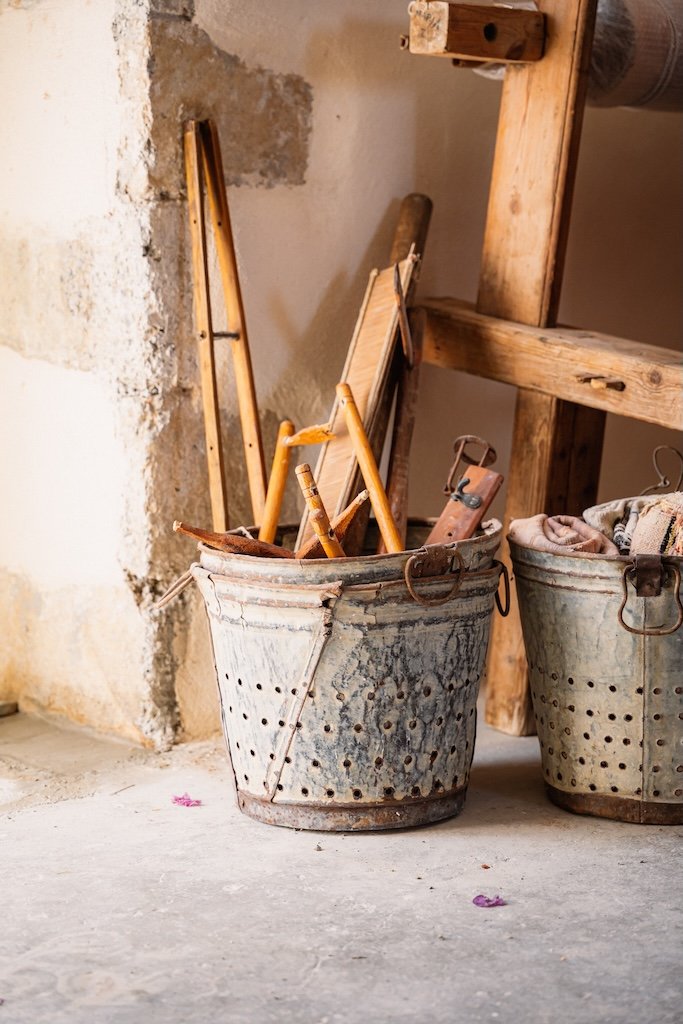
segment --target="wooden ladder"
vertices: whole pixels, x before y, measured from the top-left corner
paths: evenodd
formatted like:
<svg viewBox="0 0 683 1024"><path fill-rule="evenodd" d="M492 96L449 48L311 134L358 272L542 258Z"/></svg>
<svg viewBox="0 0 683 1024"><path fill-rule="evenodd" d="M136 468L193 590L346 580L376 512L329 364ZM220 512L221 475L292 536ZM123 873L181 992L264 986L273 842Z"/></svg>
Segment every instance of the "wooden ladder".
<svg viewBox="0 0 683 1024"><path fill-rule="evenodd" d="M502 94L476 307L456 300L421 301L425 316L424 361L514 385L518 388L507 489L504 534L511 519L543 512L579 514L596 501L606 413L610 412L674 429L683 429L683 362L677 352L595 333L556 326L559 299L585 98L597 0L538 0L543 20L544 46L537 47L538 16L526 11L458 4L412 4L410 51L449 57L460 63L494 59L508 64ZM488 671L486 721L511 735L526 735L535 732L519 616L514 600L509 618L494 621ZM510 561L506 544L501 557Z"/></svg>

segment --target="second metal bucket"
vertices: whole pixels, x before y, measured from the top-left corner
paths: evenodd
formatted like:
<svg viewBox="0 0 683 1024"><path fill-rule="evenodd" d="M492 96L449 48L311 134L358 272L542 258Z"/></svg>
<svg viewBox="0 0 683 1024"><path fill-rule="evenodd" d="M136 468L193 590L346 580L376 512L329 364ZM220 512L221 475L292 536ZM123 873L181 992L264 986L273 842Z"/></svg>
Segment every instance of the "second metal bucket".
<svg viewBox="0 0 683 1024"><path fill-rule="evenodd" d="M491 520L480 537L450 545L386 555L305 562L245 557L202 548L200 562L191 569L202 593L209 618L225 736L236 781L239 806L246 814L272 824L320 830L388 829L431 822L458 814L464 802L475 741L477 696L485 662L490 621L502 567L492 559L500 539L500 524Z"/></svg>
<svg viewBox="0 0 683 1024"><path fill-rule="evenodd" d="M669 824L683 824L683 608L681 590L681 558L655 559L645 563L640 586L636 562L626 557L607 558L596 555L558 555L541 552L509 542L529 668L532 698L547 791L553 802L571 811L633 822Z"/></svg>

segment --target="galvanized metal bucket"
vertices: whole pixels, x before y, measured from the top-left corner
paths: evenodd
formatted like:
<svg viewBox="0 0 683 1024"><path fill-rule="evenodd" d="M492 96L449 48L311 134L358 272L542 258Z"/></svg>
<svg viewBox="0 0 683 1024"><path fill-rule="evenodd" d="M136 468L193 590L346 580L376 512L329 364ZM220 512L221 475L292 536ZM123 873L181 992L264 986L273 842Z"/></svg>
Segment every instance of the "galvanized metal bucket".
<svg viewBox="0 0 683 1024"><path fill-rule="evenodd" d="M683 824L683 614L680 558L606 558L594 555L560 556L536 551L510 542L512 560L530 674L531 690L546 786L551 800L567 810L632 822Z"/></svg>
<svg viewBox="0 0 683 1024"><path fill-rule="evenodd" d="M480 537L450 545L370 557L301 561L247 557L203 548L192 573L204 597L210 625L224 731L236 782L239 807L248 815L271 824L318 830L373 830L423 824L456 815L463 806L475 741L477 693L484 668L491 616L502 566L492 559L500 540L501 524L491 520Z"/></svg>

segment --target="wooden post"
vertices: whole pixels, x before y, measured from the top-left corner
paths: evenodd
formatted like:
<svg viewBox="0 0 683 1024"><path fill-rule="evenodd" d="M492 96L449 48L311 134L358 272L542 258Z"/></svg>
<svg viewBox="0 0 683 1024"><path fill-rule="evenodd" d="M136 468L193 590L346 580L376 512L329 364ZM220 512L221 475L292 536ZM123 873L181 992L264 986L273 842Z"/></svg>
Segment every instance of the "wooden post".
<svg viewBox="0 0 683 1024"><path fill-rule="evenodd" d="M206 439L210 499L214 532L224 532L229 528L227 490L222 448L213 342L213 330L210 306L208 269L206 247L206 232L202 194L201 146L197 121L189 121L184 132L184 147L192 252L195 327L197 335L199 364Z"/></svg>
<svg viewBox="0 0 683 1024"><path fill-rule="evenodd" d="M597 0L540 0L539 7L546 18L546 53L539 63L506 68L483 249L478 305L479 312L537 326L553 325L557 314ZM522 390L518 391L505 521L543 511L579 513L596 498L605 413L573 405L548 395ZM519 616L514 604L508 619L494 619L488 674L486 721L497 728L518 735L534 731ZM502 557L509 558L506 545Z"/></svg>

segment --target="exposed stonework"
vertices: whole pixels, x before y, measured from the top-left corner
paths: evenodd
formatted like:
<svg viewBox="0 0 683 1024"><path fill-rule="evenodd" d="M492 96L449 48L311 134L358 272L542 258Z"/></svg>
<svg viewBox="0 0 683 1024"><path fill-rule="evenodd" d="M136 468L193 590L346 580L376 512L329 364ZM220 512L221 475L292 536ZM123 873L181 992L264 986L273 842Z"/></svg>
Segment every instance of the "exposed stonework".
<svg viewBox="0 0 683 1024"><path fill-rule="evenodd" d="M213 118L219 130L226 181L231 185L271 186L303 184L307 164L312 111L312 90L301 76L293 74L277 74L266 69L249 67L236 56L224 52L215 46L207 34L196 26L182 21L154 18L150 24L151 55L150 74L150 94L153 111L152 137L155 157L149 183L160 196L175 196L184 191L182 148L182 123L189 118Z"/></svg>

